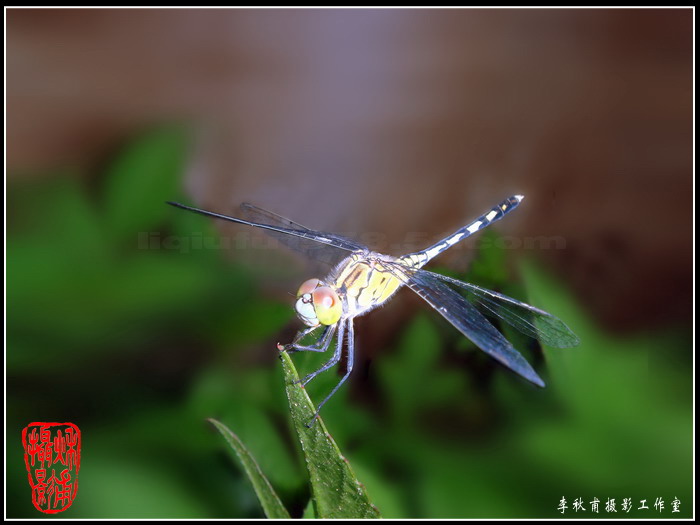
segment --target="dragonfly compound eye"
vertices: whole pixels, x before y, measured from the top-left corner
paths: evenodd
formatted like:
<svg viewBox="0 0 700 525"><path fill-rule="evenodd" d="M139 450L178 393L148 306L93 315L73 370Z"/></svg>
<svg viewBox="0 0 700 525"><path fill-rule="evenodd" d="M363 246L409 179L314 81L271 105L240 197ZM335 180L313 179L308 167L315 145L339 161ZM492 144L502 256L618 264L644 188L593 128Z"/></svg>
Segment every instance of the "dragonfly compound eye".
<svg viewBox="0 0 700 525"><path fill-rule="evenodd" d="M297 293L297 298L298 298L306 294L311 293L319 286L321 280L313 278L315 279L310 279L304 282L300 287Z"/></svg>
<svg viewBox="0 0 700 525"><path fill-rule="evenodd" d="M312 292L313 302L317 318L321 324L328 326L337 323L341 316L342 312L342 304L337 294L332 288L326 286L322 286L317 288Z"/></svg>

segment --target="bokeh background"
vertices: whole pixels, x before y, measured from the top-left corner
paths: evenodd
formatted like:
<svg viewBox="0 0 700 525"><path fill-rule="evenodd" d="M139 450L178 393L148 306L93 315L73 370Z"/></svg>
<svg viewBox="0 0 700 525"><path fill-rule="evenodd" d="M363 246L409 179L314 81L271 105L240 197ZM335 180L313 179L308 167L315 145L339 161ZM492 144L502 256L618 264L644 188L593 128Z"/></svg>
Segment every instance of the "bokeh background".
<svg viewBox="0 0 700 525"><path fill-rule="evenodd" d="M252 202L315 228L352 235L393 255L418 248L465 223L513 193L527 195L521 207L477 240L451 250L432 267L527 300L562 317L583 340L578 349L545 349L511 331L506 332L549 385L539 390L488 359L408 291L357 323L358 362L350 382L323 410L330 431L385 517L442 518L557 517L560 498L568 500L567 516L592 517L590 501L602 501L601 515L640 518L690 516L693 508L692 169L692 9L548 10L37 10L7 9L6 176L7 180L6 493L7 517L37 517L24 471L20 431L30 421L72 421L84 432L79 497L62 518L246 518L263 516L249 482L205 417L217 417L249 446L292 514L300 516L310 496L304 465L289 419L275 343L290 340L298 326L289 294L319 269L244 228L218 223L168 207L164 200L177 200L233 215L239 202ZM330 371L308 390L318 402L339 377ZM297 367L308 373L324 356L296 355ZM570 504L580 496L588 512L574 514ZM605 513L604 502L616 499L618 514ZM622 498L632 498L635 510L622 514ZM680 500L680 513L671 514L672 499ZM651 510L636 510L644 499Z"/></svg>

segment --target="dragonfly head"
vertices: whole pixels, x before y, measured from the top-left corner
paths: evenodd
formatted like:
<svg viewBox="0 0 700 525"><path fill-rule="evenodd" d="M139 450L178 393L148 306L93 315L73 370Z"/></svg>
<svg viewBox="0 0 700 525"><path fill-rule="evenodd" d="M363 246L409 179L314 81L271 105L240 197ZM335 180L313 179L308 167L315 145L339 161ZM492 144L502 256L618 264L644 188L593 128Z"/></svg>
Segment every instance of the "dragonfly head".
<svg viewBox="0 0 700 525"><path fill-rule="evenodd" d="M297 293L297 299L295 305L295 309L298 316L307 326L314 327L321 324L327 326L335 324L340 319L342 312L342 304L336 292L318 279L309 279L302 284Z"/></svg>

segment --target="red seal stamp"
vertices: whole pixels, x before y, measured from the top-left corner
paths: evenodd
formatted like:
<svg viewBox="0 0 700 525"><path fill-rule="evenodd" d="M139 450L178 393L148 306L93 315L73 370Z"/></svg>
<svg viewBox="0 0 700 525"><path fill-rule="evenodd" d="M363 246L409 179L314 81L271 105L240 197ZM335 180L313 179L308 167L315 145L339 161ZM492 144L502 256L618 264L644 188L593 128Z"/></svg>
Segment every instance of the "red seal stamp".
<svg viewBox="0 0 700 525"><path fill-rule="evenodd" d="M81 437L79 428L71 423L53 423L33 422L23 429L22 436L25 463L32 492L32 500L36 509L42 512L52 514L68 509L77 495L80 460Z"/></svg>

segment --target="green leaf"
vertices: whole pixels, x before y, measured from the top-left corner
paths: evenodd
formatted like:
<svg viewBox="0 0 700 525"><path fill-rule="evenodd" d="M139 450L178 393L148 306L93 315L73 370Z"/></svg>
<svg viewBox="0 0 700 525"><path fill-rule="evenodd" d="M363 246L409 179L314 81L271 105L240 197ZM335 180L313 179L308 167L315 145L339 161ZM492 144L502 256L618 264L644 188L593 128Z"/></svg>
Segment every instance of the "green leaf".
<svg viewBox="0 0 700 525"><path fill-rule="evenodd" d="M223 424L218 421L213 419L208 419L221 433L238 456L253 486L262 506L266 516L271 519L290 519L290 516L268 480L262 472L254 458L236 435Z"/></svg>
<svg viewBox="0 0 700 525"><path fill-rule="evenodd" d="M302 516L302 519L317 519L317 517L314 508L313 499L310 499L305 508L304 512Z"/></svg>
<svg viewBox="0 0 700 525"><path fill-rule="evenodd" d="M157 227L166 220L172 209L164 203L180 194L180 178L183 172L187 145L186 135L180 127L164 127L146 134L127 146L108 169L105 191L105 217L108 230L114 239L136 243L139 233L144 234Z"/></svg>
<svg viewBox="0 0 700 525"><path fill-rule="evenodd" d="M310 477L312 493L317 518L380 518L379 510L371 503L364 487L357 479L351 467L328 432L322 420L318 418L310 428L306 426L315 414L315 408L305 390L298 382L299 376L289 355L285 352L280 353L285 375L286 389L293 421L305 458Z"/></svg>

